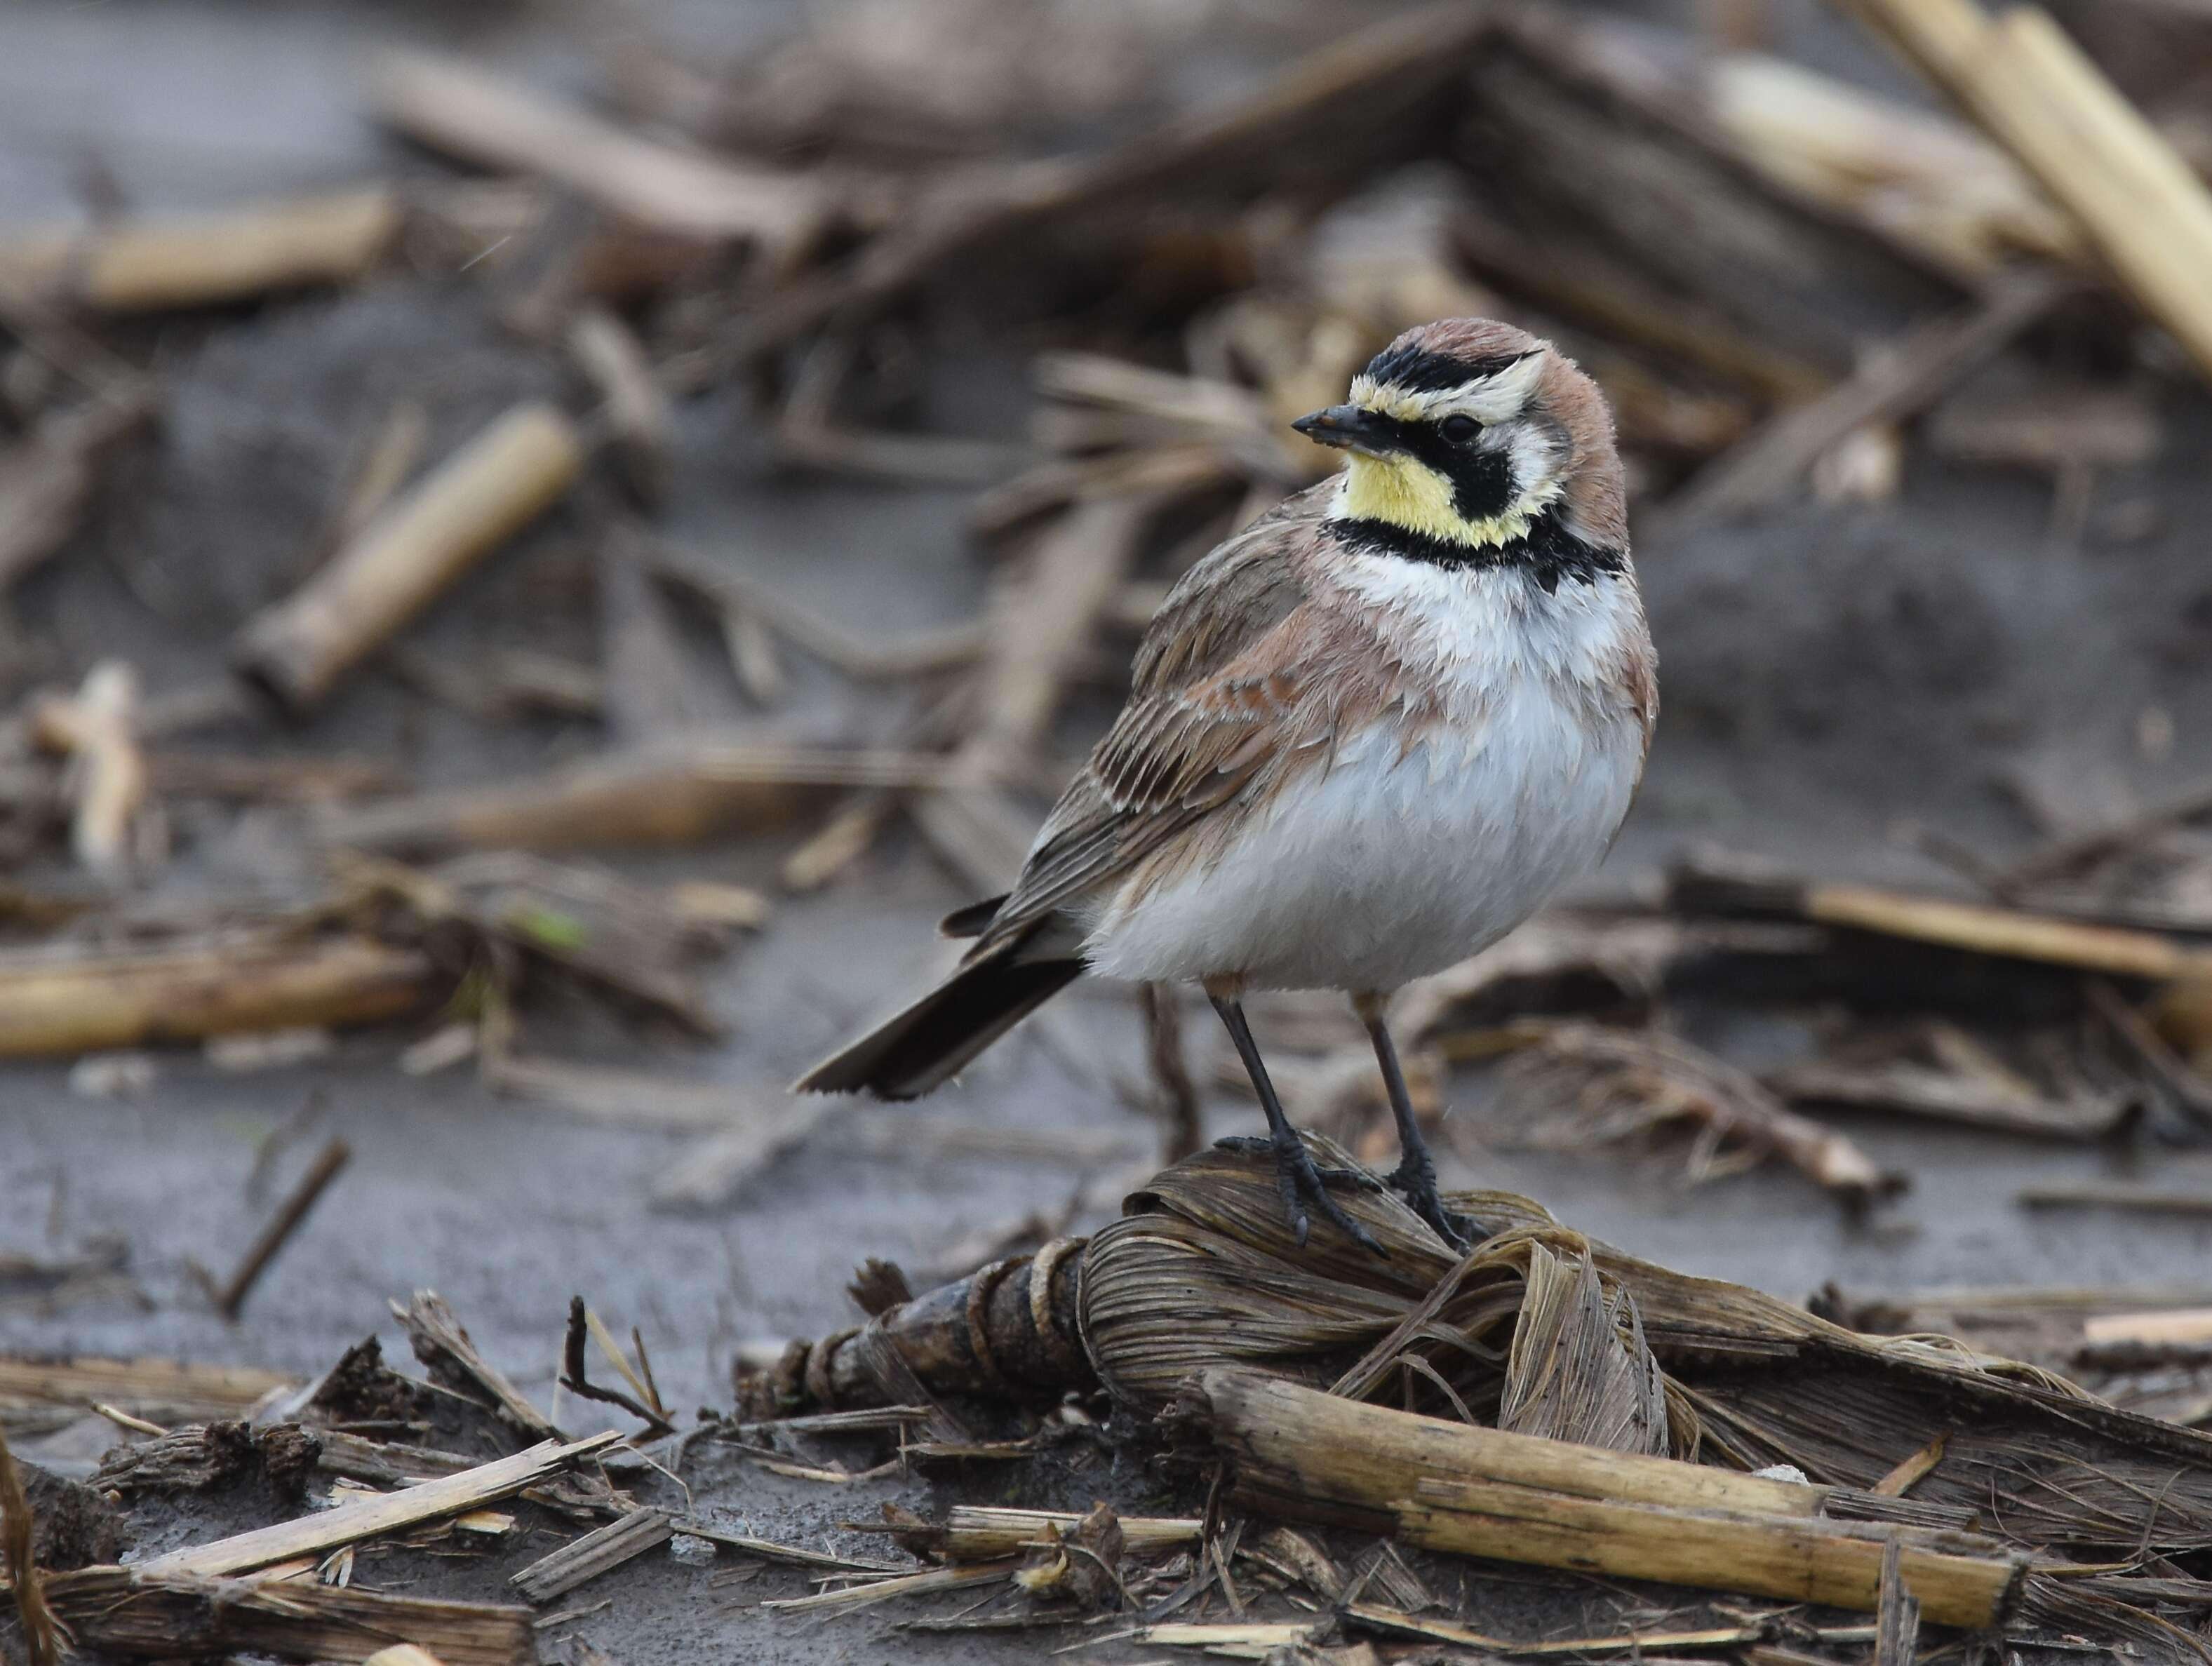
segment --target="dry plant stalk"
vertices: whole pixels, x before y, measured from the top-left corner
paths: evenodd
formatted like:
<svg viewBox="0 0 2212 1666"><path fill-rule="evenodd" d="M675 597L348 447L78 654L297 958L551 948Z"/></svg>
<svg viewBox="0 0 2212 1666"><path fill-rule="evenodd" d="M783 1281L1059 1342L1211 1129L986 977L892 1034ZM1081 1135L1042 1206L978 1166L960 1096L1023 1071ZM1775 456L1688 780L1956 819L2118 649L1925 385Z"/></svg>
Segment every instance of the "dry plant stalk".
<svg viewBox="0 0 2212 1666"><path fill-rule="evenodd" d="M161 1359L110 1359L64 1356L34 1359L0 1358L0 1414L21 1407L111 1405L173 1423L239 1417L271 1391L291 1386L292 1378L251 1368L201 1365Z"/></svg>
<svg viewBox="0 0 2212 1666"><path fill-rule="evenodd" d="M179 1576L221 1579L299 1557L320 1555L365 1540L471 1511L538 1486L623 1439L619 1432L609 1432L566 1444L550 1438L520 1453L392 1493L362 1497L309 1516L166 1554L137 1566L137 1572L160 1578Z"/></svg>
<svg viewBox="0 0 2212 1666"><path fill-rule="evenodd" d="M1156 493L1131 493L1079 502L1042 535L1026 572L1002 581L996 592L986 641L974 727L958 757L961 768L994 775L1018 767L1046 737L1079 657L1089 648L1100 620L1135 562L1143 526L1172 488Z"/></svg>
<svg viewBox="0 0 2212 1666"><path fill-rule="evenodd" d="M1073 1531L1084 1518L1079 1512L955 1504L944 1524L899 1523L881 1529L910 1553L960 1563L994 1560L1019 1554L1040 1541L1048 1525L1065 1534ZM1123 1517L1118 1519L1127 1551L1140 1556L1194 1547L1202 1540L1206 1523L1200 1518Z"/></svg>
<svg viewBox="0 0 2212 1666"><path fill-rule="evenodd" d="M510 1576L509 1584L531 1603L540 1606L668 1541L676 1530L669 1511L655 1507L634 1510L538 1559Z"/></svg>
<svg viewBox="0 0 2212 1666"><path fill-rule="evenodd" d="M51 1578L58 1606L83 1645L106 1656L155 1660L239 1653L339 1663L362 1663L395 1656L394 1635L419 1639L436 1654L410 1648L404 1658L431 1660L444 1666L533 1666L538 1659L531 1610L517 1606L440 1601L322 1584L308 1579L252 1580L156 1573L148 1567L95 1566Z"/></svg>
<svg viewBox="0 0 2212 1666"><path fill-rule="evenodd" d="M1209 1433L1235 1466L1238 1494L1256 1508L1295 1519L1371 1524L1429 1548L1873 1611L1877 1607L1885 1540L1902 1540L1905 1571L1930 1620L1977 1628L2001 1622L2019 1594L2029 1559L1990 1541L1940 1530L1828 1521L1818 1516L1826 1489L1424 1417L1347 1400L1249 1371L1216 1367L1201 1373L1179 1410Z"/></svg>
<svg viewBox="0 0 2212 1666"><path fill-rule="evenodd" d="M627 482L641 502L657 504L665 495L672 465L674 414L642 346L629 326L609 308L594 301L580 308L569 325L565 340L571 356L598 393Z"/></svg>
<svg viewBox="0 0 2212 1666"><path fill-rule="evenodd" d="M360 1025L404 1015L434 994L444 980L430 958L422 952L356 935L319 937L210 937L175 946L115 952L28 951L0 955L0 1059L72 1055L160 1042L191 1042L234 1032Z"/></svg>
<svg viewBox="0 0 2212 1666"><path fill-rule="evenodd" d="M1790 407L1711 463L1665 506L1662 520L1669 532L1705 520L1745 514L1778 501L1796 487L1814 464L1857 432L1916 416L2041 318L2064 291L2058 281L2033 277L1998 281L1985 297L1954 318L1941 319L1911 331L1884 354L1869 356L1860 370L1816 398Z"/></svg>
<svg viewBox="0 0 2212 1666"><path fill-rule="evenodd" d="M1393 1195L1346 1194L1345 1205L1390 1252L1386 1263L1340 1234L1293 1243L1267 1164L1217 1149L1154 1176L1088 1243L1077 1286L1081 1335L1091 1366L1119 1402L1144 1412L1158 1411L1199 1371L1239 1364L1366 1399L1411 1394L1431 1408L1459 1402L1486 1416L1501 1396L1508 1341L1521 1325L1535 1251L1595 1262L1601 1282L1632 1295L1650 1350L1666 1375L1670 1450L1749 1471L1780 1461L1847 1486L1831 1495L1830 1515L1954 1525L1975 1523L2016 1544L2194 1548L2212 1543L2212 1438L2092 1401L2073 1384L2033 1366L1923 1338L1861 1335L1742 1286L1686 1277L1595 1244L1510 1193L1460 1194L1449 1201L1493 1232L1470 1256L1455 1257ZM1873 1499L1863 1492L1947 1432L1946 1456L1905 1500ZM1346 1163L1341 1149L1309 1135L1318 1160Z"/></svg>
<svg viewBox="0 0 2212 1666"><path fill-rule="evenodd" d="M470 849L562 850L694 844L720 833L784 827L816 807L826 792L839 788L936 785L945 776L943 758L907 752L801 748L719 739L708 736L638 751L513 781L395 800L324 818L316 831L327 844L404 854Z"/></svg>
<svg viewBox="0 0 2212 1666"><path fill-rule="evenodd" d="M1902 893L1856 885L1737 877L1729 873L1684 870L1674 876L1668 903L1676 912L1748 918L1793 919L1989 956L2161 982L2212 981L2212 953L2158 933L2082 922L2017 909Z"/></svg>
<svg viewBox="0 0 2212 1666"><path fill-rule="evenodd" d="M33 729L43 747L70 756L69 795L74 803L70 846L77 862L105 880L119 879L158 853L160 824L152 802L150 772L137 734L137 678L134 668L122 660L105 660L88 671L76 695L43 700L33 712Z"/></svg>
<svg viewBox="0 0 2212 1666"><path fill-rule="evenodd" d="M1219 1442L1242 1459L1245 1497L1277 1514L1389 1533L1468 1554L1873 1608L1887 1536L1905 1530L1905 1572L1932 1620L1984 1624L1999 1608L2029 1622L2172 1639L2142 1607L2166 1600L2160 1579L2047 1577L2014 1551L2108 1547L2118 1556L2212 1545L2212 1439L2097 1402L2049 1373L1924 1337L1863 1337L1755 1291L1677 1274L1593 1244L1510 1194L1464 1194L1449 1201L1494 1232L1470 1255L1455 1258L1394 1195L1351 1193L1346 1203L1391 1251L1387 1262L1343 1237L1292 1243L1266 1161L1212 1150L1155 1177L1087 1246L1054 1245L1052 1276L1021 1286L1000 1265L884 1311L870 1327L791 1349L771 1374L738 1387L750 1409L923 1402L934 1393L1035 1399L1046 1384L1022 1356L1036 1304L1122 1405L1143 1414L1175 1404L1192 1381L1239 1383L1255 1410ZM1459 1424L1360 1406L1360 1398L1395 1398L1402 1371L1407 1393L1460 1410ZM1838 1484L1796 1484L1747 1472L1780 1461ZM1911 1460L1917 1470L1907 1498L1870 1491ZM1599 1439L1656 1450L1699 1456L1697 1464L1577 1443ZM1544 1438L1468 1426L1504 1414ZM1312 1140L1317 1158L1340 1164L1342 1151Z"/></svg>
<svg viewBox="0 0 2212 1666"><path fill-rule="evenodd" d="M2014 253L2073 264L2084 252L2079 227L2039 190L2010 158L1971 129L1780 59L1744 52L1713 62L1703 80L1706 111L1744 162L1978 285Z"/></svg>
<svg viewBox="0 0 2212 1666"><path fill-rule="evenodd" d="M391 1302L392 1311L407 1332L412 1350L434 1382L492 1410L501 1420L524 1436L544 1442L561 1439L560 1431L498 1369L483 1358L452 1309L435 1291L417 1291L405 1308Z"/></svg>
<svg viewBox="0 0 2212 1666"><path fill-rule="evenodd" d="M793 1341L770 1369L738 1377L738 1408L740 1418L758 1419L807 1411L910 1404L909 1385L927 1395L981 1395L1033 1401L1097 1381L1079 1333L1077 1286L1085 1240L1057 1237L1034 1253L993 1262L968 1276L884 1311L867 1324L811 1341ZM880 1350L888 1349L903 1370L887 1373Z"/></svg>
<svg viewBox="0 0 2212 1666"><path fill-rule="evenodd" d="M834 317L865 313L993 241L1047 229L1117 205L1151 204L1199 179L1224 182L1242 172L1261 179L1279 176L1283 150L1303 136L1332 134L1330 164L1340 168L1389 138L1357 118L1384 97L1408 124L1455 89L1460 77L1498 27L1489 8L1439 4L1390 16L1297 59L1249 94L1162 126L1102 155L1070 163L1053 161L1005 170L980 187L972 179L956 179L844 264L815 279L793 285L757 311L699 374L706 375L801 337Z"/></svg>
<svg viewBox="0 0 2212 1666"><path fill-rule="evenodd" d="M1825 1189L1862 1202L1893 1194L1904 1187L1904 1177L1882 1170L1850 1140L1789 1110L1758 1079L1680 1039L1654 1031L1631 1031L1579 1022L1546 1026L1528 1058L1528 1076L1534 1087L1547 1089L1575 1082L1571 1115L1602 1138L1622 1138L1642 1128L1685 1118L1705 1129L1698 1167L1710 1172L1705 1146L1716 1151L1724 1144L1780 1156Z"/></svg>
<svg viewBox="0 0 2212 1666"><path fill-rule="evenodd" d="M381 186L188 216L124 221L88 229L9 240L16 251L0 261L0 276L95 313L131 313L220 304L301 286L345 283L362 277L380 259L400 228L404 214L397 192Z"/></svg>
<svg viewBox="0 0 2212 1666"><path fill-rule="evenodd" d="M354 853L338 853L331 865L349 896L373 908L388 904L399 909L406 935L458 932L473 939L474 953L497 968L496 981L505 987L523 961L556 965L614 994L655 1009L700 1035L720 1032L690 970L690 953L719 934L701 914L683 912L680 897L636 886L599 868L557 864L514 850L462 855L428 871ZM757 896L710 897L694 893L692 904L729 909L759 908Z"/></svg>
<svg viewBox="0 0 2212 1666"><path fill-rule="evenodd" d="M537 175L568 188L642 228L700 240L757 240L780 259L793 257L814 240L839 205L825 181L681 150L626 132L583 111L491 76L464 63L428 54L387 51L372 64L368 94L377 117L418 143L477 166Z"/></svg>
<svg viewBox="0 0 2212 1666"><path fill-rule="evenodd" d="M2087 1143L2110 1138L2134 1110L2135 1096L2124 1091L2084 1095L2072 1100L2048 1098L2021 1085L1903 1060L1893 1060L1868 1068L1809 1061L1764 1077L1766 1085L1796 1101L1893 1112L2031 1138Z"/></svg>
<svg viewBox="0 0 2212 1666"><path fill-rule="evenodd" d="M248 621L233 647L239 669L295 710L314 707L349 672L489 552L532 520L567 491L584 462L584 442L567 417L550 404L525 404L509 411L383 512L297 593Z"/></svg>
<svg viewBox="0 0 2212 1666"><path fill-rule="evenodd" d="M1203 1146L1202 1104L1188 1068L1177 992L1170 986L1148 982L1139 987L1139 995L1146 1041L1147 1061L1155 1091L1155 1104L1164 1123L1162 1143L1164 1161L1172 1163L1193 1155Z"/></svg>
<svg viewBox="0 0 2212 1666"><path fill-rule="evenodd" d="M1671 1432L1664 1377L1645 1341L1633 1301L1617 1283L1607 1288L1588 1255L1575 1262L1532 1246L1524 1298L1508 1356L1497 1417L1498 1428L1510 1432L1662 1456L1668 1455Z"/></svg>
<svg viewBox="0 0 2212 1666"><path fill-rule="evenodd" d="M227 1319L235 1320L254 1284L350 1159L350 1148L343 1139L332 1137L252 1243L230 1277L216 1297L216 1310Z"/></svg>
<svg viewBox="0 0 2212 1666"><path fill-rule="evenodd" d="M35 1564L35 1522L3 1431L0 1429L0 1560L14 1593L15 1605L24 1639L27 1666L56 1666L64 1633L49 1603L46 1578Z"/></svg>
<svg viewBox="0 0 2212 1666"><path fill-rule="evenodd" d="M2212 297L2203 279L2212 265L2212 198L2188 165L2041 8L2020 4L1992 19L1976 0L1848 0L1849 6L1955 99L2070 212L2143 310L2179 337L2206 374L2212 376Z"/></svg>

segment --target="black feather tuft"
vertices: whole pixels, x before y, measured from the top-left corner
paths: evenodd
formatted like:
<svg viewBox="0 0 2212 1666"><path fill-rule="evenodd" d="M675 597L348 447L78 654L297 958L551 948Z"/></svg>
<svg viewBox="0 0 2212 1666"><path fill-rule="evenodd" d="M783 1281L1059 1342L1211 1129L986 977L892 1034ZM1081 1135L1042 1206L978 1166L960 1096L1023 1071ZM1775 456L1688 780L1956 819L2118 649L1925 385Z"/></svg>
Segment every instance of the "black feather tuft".
<svg viewBox="0 0 2212 1666"><path fill-rule="evenodd" d="M794 1091L867 1092L884 1100L916 1098L942 1085L1030 1012L1081 975L1085 964L1079 959L1019 960L1017 945L963 966L941 984L866 1036L815 1067L794 1085Z"/></svg>

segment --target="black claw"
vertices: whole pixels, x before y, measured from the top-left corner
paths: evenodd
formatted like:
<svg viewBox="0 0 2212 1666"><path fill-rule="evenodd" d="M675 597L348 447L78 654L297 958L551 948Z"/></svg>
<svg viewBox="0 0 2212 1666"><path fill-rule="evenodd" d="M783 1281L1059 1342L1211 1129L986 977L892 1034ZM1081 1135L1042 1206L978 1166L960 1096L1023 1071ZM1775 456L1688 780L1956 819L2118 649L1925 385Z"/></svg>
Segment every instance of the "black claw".
<svg viewBox="0 0 2212 1666"><path fill-rule="evenodd" d="M1398 1169L1387 1178L1389 1185L1450 1247L1462 1254L1489 1237L1489 1232L1471 1218L1451 1211L1444 1206L1436 1183L1433 1163L1425 1149L1419 1148L1406 1152Z"/></svg>
<svg viewBox="0 0 2212 1666"><path fill-rule="evenodd" d="M1304 1248L1311 1228L1306 1204L1353 1239L1387 1261L1389 1253L1367 1229L1342 1209L1329 1194L1329 1188L1337 1186L1372 1192L1384 1190L1384 1183L1363 1169L1316 1164L1302 1140L1294 1136L1280 1143L1270 1136L1227 1136L1216 1140L1216 1147L1252 1156L1268 1155L1274 1162L1277 1187L1297 1247Z"/></svg>

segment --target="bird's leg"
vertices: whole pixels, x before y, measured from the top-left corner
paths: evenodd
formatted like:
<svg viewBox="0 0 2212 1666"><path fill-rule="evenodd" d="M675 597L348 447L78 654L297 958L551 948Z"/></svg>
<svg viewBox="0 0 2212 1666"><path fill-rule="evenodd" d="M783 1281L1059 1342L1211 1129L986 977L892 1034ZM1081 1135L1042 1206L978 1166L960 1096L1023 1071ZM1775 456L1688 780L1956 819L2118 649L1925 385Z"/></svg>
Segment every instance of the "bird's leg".
<svg viewBox="0 0 2212 1666"><path fill-rule="evenodd" d="M1270 1131L1265 1144L1275 1164L1277 1185L1297 1244L1303 1249L1310 1233L1308 1206L1364 1246L1388 1260L1388 1254L1372 1235L1339 1206L1326 1189L1331 1181L1370 1185L1375 1183L1358 1170L1319 1168L1285 1115L1253 1037L1239 998L1209 988L1209 996L1230 1033L1267 1119ZM1255 1140L1231 1138L1217 1143L1230 1149L1248 1150L1260 1143Z"/></svg>
<svg viewBox="0 0 2212 1666"><path fill-rule="evenodd" d="M1437 1189L1433 1160L1415 1116L1395 1046L1384 1021L1382 996L1372 994L1354 995L1353 1005L1370 1038L1391 1107L1401 1146L1401 1165L1388 1178L1388 1183L1453 1249L1463 1251L1487 1235L1475 1221L1445 1208Z"/></svg>

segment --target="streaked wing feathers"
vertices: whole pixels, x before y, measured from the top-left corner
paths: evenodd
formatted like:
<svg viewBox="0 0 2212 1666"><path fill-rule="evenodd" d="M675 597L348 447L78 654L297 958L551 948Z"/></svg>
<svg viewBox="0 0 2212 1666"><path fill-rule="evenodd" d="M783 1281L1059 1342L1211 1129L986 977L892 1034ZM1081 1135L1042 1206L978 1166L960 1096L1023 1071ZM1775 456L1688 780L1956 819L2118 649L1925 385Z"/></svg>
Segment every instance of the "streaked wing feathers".
<svg viewBox="0 0 2212 1666"><path fill-rule="evenodd" d="M1303 575L1322 501L1317 490L1301 494L1207 556L1174 587L1149 627L1136 654L1132 698L1049 816L1012 891L973 952L980 953L1022 932L1053 910L1126 870L1171 836L1244 790L1285 745L1285 722L1302 700L1301 675L1312 629Z"/></svg>

